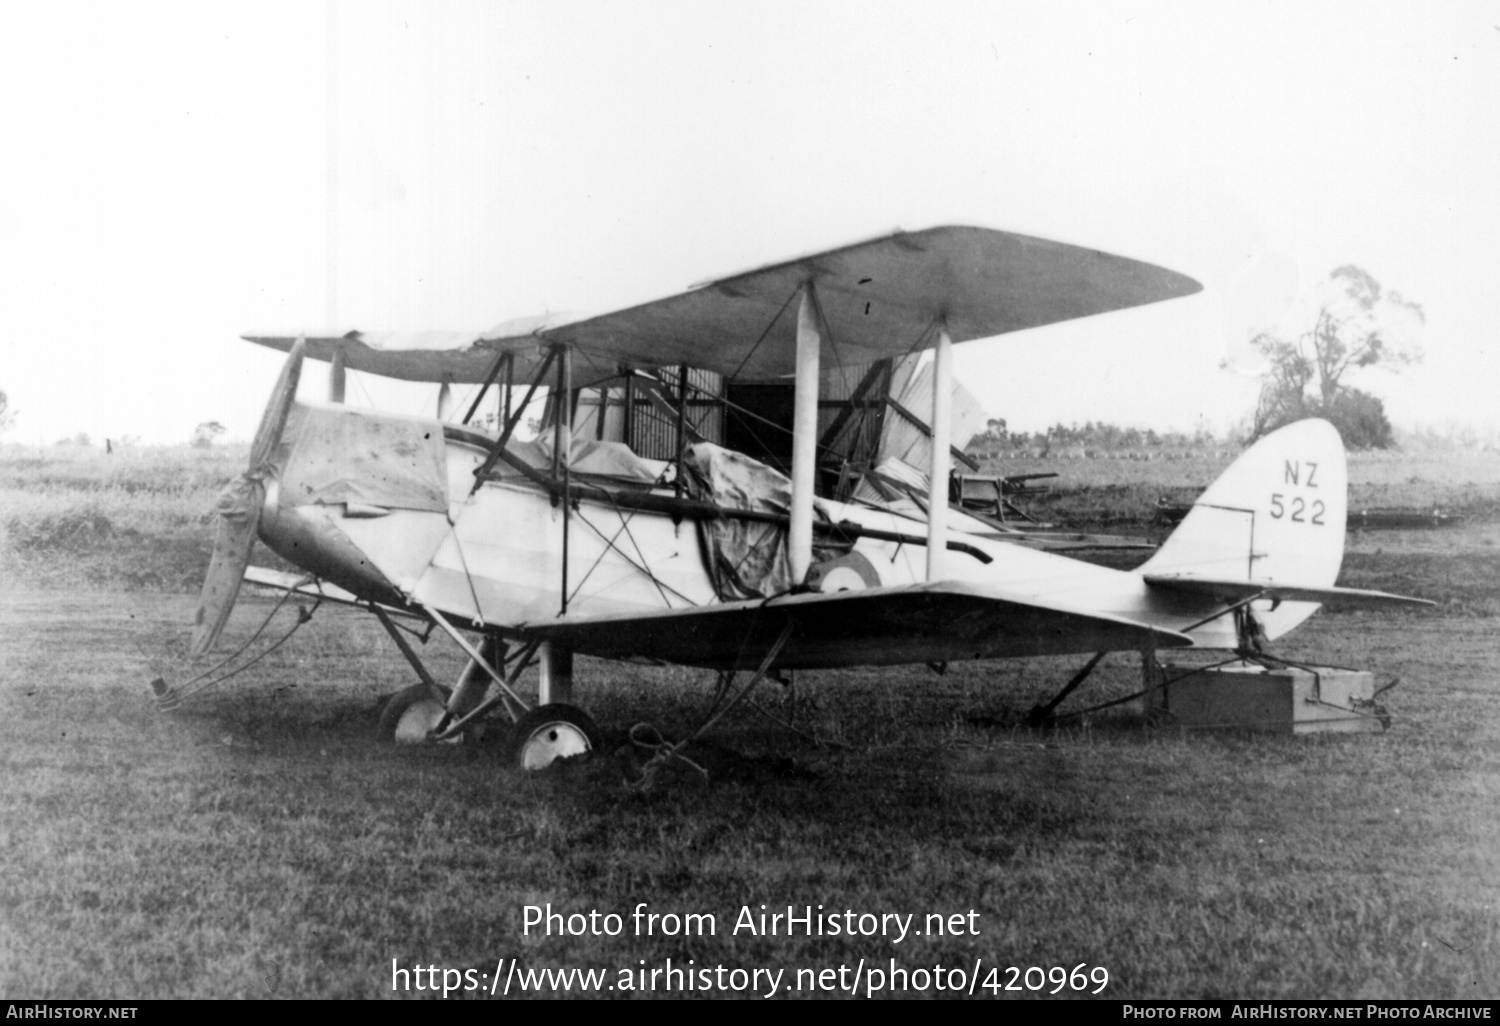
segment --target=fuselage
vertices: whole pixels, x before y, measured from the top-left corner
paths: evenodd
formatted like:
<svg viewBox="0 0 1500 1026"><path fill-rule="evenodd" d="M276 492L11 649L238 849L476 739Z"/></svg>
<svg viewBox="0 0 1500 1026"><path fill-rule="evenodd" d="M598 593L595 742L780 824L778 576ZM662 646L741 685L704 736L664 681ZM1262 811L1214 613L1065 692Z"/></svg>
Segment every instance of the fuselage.
<svg viewBox="0 0 1500 1026"><path fill-rule="evenodd" d="M695 506L683 503L676 488L574 473L569 500L526 473L501 471L474 482L493 439L467 429L340 406L298 404L282 445L259 531L267 544L287 560L372 602L409 607L427 606L475 627L518 636L560 617L618 617L713 605L727 600L711 571ZM942 578L1003 591L1006 597L1190 632L1196 645L1233 648L1236 636L1229 617L1200 623L1216 606L1203 598L1149 587L1140 575L966 533L944 555ZM901 588L928 580L923 523L894 512L854 504L819 502L826 519L855 527L819 589ZM1005 640L975 650L972 637L948 641L940 635L883 649L876 639L860 647L856 661L871 664L1094 651L1098 643L1085 632L1065 638ZM390 449L364 459L337 455L376 440Z"/></svg>

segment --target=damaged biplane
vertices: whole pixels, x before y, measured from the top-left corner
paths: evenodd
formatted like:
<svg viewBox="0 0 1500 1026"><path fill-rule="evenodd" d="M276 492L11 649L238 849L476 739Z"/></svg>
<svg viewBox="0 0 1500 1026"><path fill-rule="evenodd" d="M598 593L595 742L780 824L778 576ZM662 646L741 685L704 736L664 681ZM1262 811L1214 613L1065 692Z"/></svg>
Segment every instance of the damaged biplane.
<svg viewBox="0 0 1500 1026"><path fill-rule="evenodd" d="M245 336L290 352L253 445L249 470L226 490L191 651L200 655L216 642L244 579L357 603L378 617L424 682L395 697L382 722L399 739L453 740L498 709L512 717L515 758L532 769L597 745L597 728L573 700L573 655L636 658L754 674L739 694L776 670L1017 657L1189 647L1246 651L1293 628L1328 600L1380 606L1417 600L1334 587L1342 556L1346 494L1344 455L1336 431L1320 420L1295 424L1259 442L1224 474L1153 557L1130 573L1069 559L1055 550L1110 541L1019 530L944 501L953 453L952 345L1188 295L1201 287L1186 276L1135 260L1000 231L951 226L897 234L716 280L685 293L602 316L514 323L482 336ZM452 384L481 385L461 423L384 414L341 404L346 369L443 384L445 414ZM470 659L451 691L433 679L391 618L411 615L449 634ZM296 388L306 355L331 362L330 403L299 402ZM247 568L256 536L310 577ZM517 428L540 389L547 395L541 435L523 439ZM537 701L516 692L522 668L541 664ZM492 431L475 420L490 389L499 400Z"/></svg>

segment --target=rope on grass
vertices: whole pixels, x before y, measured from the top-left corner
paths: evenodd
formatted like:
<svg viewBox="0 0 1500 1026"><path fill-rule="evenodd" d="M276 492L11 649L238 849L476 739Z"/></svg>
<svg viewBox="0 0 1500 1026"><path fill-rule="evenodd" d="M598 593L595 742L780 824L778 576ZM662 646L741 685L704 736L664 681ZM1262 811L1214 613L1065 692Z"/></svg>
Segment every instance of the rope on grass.
<svg viewBox="0 0 1500 1026"><path fill-rule="evenodd" d="M641 777L630 785L635 789L645 793L652 785L656 775L663 767L674 760L683 762L699 772L707 784L709 776L704 768L681 754L683 749L714 726L736 706L766 675L771 665L780 653L793 631L794 623L788 622L766 654L757 671L730 701L708 718L688 737L674 744L667 742L655 727L646 723L637 724L630 729L631 743L637 743L653 752L652 758L642 767Z"/></svg>
<svg viewBox="0 0 1500 1026"><path fill-rule="evenodd" d="M180 708L182 701L234 677L255 665L282 645L304 624L309 622L323 601L320 596L311 608L299 605L297 609L297 619L285 633L271 645L244 664L217 677L205 680L243 654L264 632L272 620L294 593L287 590L248 640L220 661L179 686L168 686L161 676L151 682L159 712L171 712Z"/></svg>

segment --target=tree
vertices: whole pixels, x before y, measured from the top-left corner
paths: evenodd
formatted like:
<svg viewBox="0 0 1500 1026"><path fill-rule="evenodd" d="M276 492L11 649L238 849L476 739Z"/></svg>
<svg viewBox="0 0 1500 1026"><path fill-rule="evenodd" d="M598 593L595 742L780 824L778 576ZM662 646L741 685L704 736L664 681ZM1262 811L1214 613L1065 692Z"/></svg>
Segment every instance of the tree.
<svg viewBox="0 0 1500 1026"><path fill-rule="evenodd" d="M1379 398L1344 383L1349 371L1379 366L1391 369L1421 360L1418 337L1426 319L1421 306L1385 289L1369 272L1350 264L1335 269L1312 297L1312 327L1291 341L1279 333L1262 333L1251 343L1267 362L1250 436L1252 441L1284 425L1306 417L1318 416L1332 421L1350 448L1386 448L1392 444L1392 431Z"/></svg>
<svg viewBox="0 0 1500 1026"><path fill-rule="evenodd" d="M13 422L15 414L10 410L8 402L8 397L5 392L0 391L0 432L3 432L10 427Z"/></svg>
<svg viewBox="0 0 1500 1026"><path fill-rule="evenodd" d="M1338 390L1329 406L1324 411L1326 417L1337 426L1347 447L1354 449L1390 448L1394 443L1392 428L1385 414L1381 400L1359 389L1343 387Z"/></svg>
<svg viewBox="0 0 1500 1026"><path fill-rule="evenodd" d="M191 442L193 448L211 448L215 438L225 432L224 426L215 420L198 424L194 430Z"/></svg>

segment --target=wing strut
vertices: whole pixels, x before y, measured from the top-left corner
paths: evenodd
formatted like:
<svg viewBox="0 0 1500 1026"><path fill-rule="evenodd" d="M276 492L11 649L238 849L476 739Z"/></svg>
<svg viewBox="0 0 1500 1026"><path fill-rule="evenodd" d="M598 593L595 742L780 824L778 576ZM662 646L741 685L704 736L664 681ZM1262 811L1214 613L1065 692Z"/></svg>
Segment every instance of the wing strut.
<svg viewBox="0 0 1500 1026"><path fill-rule="evenodd" d="M467 425L472 421L489 389L496 381L502 368L507 372L504 386L507 405L514 365L514 351L504 350L496 359L461 423ZM505 422L509 419L509 408L505 412Z"/></svg>
<svg viewBox="0 0 1500 1026"><path fill-rule="evenodd" d="M341 404L345 402L346 383L346 359L342 347L334 350L333 354L330 360L330 367L328 375L328 402L335 404Z"/></svg>
<svg viewBox="0 0 1500 1026"><path fill-rule="evenodd" d="M553 361L557 358L561 347L549 346L546 358L536 372L518 408L512 411L510 407L509 388L507 386L506 411L507 415L498 439L492 447L485 461L474 473L475 481L470 494L478 491L487 475L504 455L506 446L518 422L528 407L535 392L545 379Z"/></svg>
<svg viewBox="0 0 1500 1026"><path fill-rule="evenodd" d="M932 457L929 478L927 580L931 582L942 579L946 560L946 524L948 509L948 484L951 462L950 448L952 387L952 342L946 322L940 323L934 363L931 432Z"/></svg>
<svg viewBox="0 0 1500 1026"><path fill-rule="evenodd" d="M794 586L802 584L811 565L813 509L818 433L818 407L820 375L821 324L812 282L803 285L798 313L794 397L792 472L792 490L788 546L791 579Z"/></svg>
<svg viewBox="0 0 1500 1026"><path fill-rule="evenodd" d="M554 406L555 433L554 437L552 481L558 480L559 461L561 465L562 497L562 526L560 608L559 615L566 615L568 606L570 516L571 504L567 501L571 478L572 448L572 405L573 401L572 378L572 349L567 347L559 347L558 377Z"/></svg>

